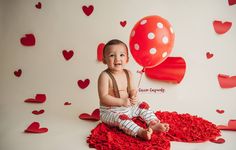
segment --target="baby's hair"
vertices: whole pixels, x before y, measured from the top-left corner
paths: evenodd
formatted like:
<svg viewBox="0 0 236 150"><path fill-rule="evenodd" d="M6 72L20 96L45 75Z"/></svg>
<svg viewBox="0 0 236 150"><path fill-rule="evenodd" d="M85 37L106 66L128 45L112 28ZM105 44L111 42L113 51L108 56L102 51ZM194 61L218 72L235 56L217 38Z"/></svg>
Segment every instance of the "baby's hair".
<svg viewBox="0 0 236 150"><path fill-rule="evenodd" d="M123 44L125 47L127 51L127 56L128 54L128 48L126 44L120 40L116 39L111 39L113 40L108 41L105 45L103 49L103 60L105 57L105 52L108 50L109 46L114 45Z"/></svg>

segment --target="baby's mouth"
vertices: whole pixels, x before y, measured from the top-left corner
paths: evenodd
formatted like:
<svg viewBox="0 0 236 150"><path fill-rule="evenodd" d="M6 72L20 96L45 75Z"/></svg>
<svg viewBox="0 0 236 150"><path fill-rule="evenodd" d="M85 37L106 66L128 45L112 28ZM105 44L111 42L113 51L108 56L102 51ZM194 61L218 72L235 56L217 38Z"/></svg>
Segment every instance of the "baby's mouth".
<svg viewBox="0 0 236 150"><path fill-rule="evenodd" d="M116 63L113 65L118 66L123 65L120 63Z"/></svg>

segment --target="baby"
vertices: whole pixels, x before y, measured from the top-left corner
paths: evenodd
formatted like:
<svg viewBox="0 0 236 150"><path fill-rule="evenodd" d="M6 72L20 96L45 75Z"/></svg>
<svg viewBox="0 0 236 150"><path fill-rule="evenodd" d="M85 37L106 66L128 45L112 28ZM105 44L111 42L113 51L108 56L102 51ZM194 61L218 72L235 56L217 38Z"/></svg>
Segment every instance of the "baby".
<svg viewBox="0 0 236 150"><path fill-rule="evenodd" d="M100 102L100 113L101 121L109 125L118 127L122 130L127 134L133 136L137 136L145 140L150 140L152 135L153 131L166 132L169 130L169 125L165 123L160 123L160 121L149 107L149 105L145 102L139 102L137 98L137 92L135 87L132 81L132 75L130 71L123 67L128 63L129 59L128 54L128 48L126 44L119 40L115 39L108 42L105 46L103 50L103 63L107 65L107 69L102 72L101 73L98 80L98 91ZM147 129L142 128L132 121L132 117L136 117L139 116L147 123L148 127Z"/></svg>

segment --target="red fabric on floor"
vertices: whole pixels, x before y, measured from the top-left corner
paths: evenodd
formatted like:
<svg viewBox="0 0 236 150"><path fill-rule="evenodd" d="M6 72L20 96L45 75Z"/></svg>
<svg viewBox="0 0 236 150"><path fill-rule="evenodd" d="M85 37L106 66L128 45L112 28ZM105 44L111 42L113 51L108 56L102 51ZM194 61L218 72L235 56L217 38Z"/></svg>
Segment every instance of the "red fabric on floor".
<svg viewBox="0 0 236 150"><path fill-rule="evenodd" d="M106 150L110 149L114 150L123 149L128 149L133 150L144 149L148 150L152 149L159 150L170 150L170 141L188 142L192 142L194 143L207 141L211 139L215 139L216 137L220 136L220 130L212 123L199 117L188 114L179 114L175 112L159 112L159 111L155 113L159 119L163 122L169 123L171 129L166 133L159 133L155 132L152 136L152 139L149 141L145 141L139 138L132 137L124 133L119 129L115 127L110 127L103 123L98 124L91 132L90 136L88 137L87 142L89 146L95 148L99 150ZM142 120L141 118L132 118L136 123L145 128L146 128L146 124Z"/></svg>

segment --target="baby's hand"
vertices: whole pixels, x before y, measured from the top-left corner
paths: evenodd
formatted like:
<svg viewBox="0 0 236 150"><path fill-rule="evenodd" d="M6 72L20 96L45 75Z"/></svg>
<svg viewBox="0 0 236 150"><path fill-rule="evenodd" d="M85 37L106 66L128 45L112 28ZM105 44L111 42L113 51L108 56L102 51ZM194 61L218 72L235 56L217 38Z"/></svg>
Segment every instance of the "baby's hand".
<svg viewBox="0 0 236 150"><path fill-rule="evenodd" d="M136 90L132 90L130 93L130 101L132 105L133 105L137 104L138 100L137 95L137 91Z"/></svg>
<svg viewBox="0 0 236 150"><path fill-rule="evenodd" d="M133 105L137 104L138 100L137 96L133 96L130 98L130 102L132 106Z"/></svg>
<svg viewBox="0 0 236 150"><path fill-rule="evenodd" d="M131 90L129 94L130 98L135 97L137 97L137 91L135 90Z"/></svg>
<svg viewBox="0 0 236 150"><path fill-rule="evenodd" d="M127 107L131 106L131 99L129 98L128 98L124 99L124 101L123 106Z"/></svg>

